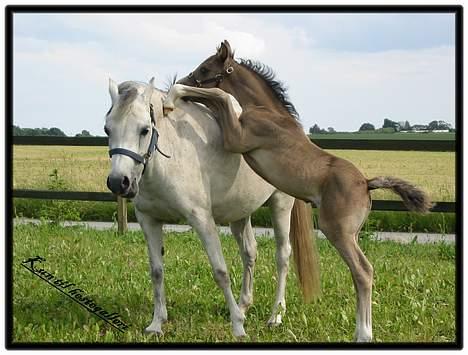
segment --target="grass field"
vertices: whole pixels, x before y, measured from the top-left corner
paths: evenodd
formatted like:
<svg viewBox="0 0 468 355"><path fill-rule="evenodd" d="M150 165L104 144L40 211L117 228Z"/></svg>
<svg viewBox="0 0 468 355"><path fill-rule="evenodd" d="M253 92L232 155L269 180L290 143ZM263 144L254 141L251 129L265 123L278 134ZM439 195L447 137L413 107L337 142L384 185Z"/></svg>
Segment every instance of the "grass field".
<svg viewBox="0 0 468 355"><path fill-rule="evenodd" d="M129 233L121 238L111 231L101 232L87 230L82 227L66 228L46 224L38 226L23 225L15 226L13 236L13 342L97 342L108 343L237 342L231 335L228 312L221 291L216 288L206 256L196 235L191 233L167 234L165 241L166 288L169 318L163 337L145 336L142 331L152 319L152 289L149 275L145 242L141 233ZM374 342L455 342L455 248L450 245L402 245L391 242L374 242L365 234L359 243L375 269L373 295L373 320ZM317 302L306 305L302 304L294 273L290 271L287 289L287 312L282 326L271 329L266 326L273 300L275 286L274 243L271 239L259 238L254 287L254 304L247 314L246 329L248 342L352 342L355 319L355 297L350 274L332 246L326 241L318 240L321 259L322 285L323 295ZM107 310L119 313L130 328L124 333L115 330L20 265L23 260L35 256L43 256L46 260L41 266L55 276L73 282L91 296L95 302ZM235 241L228 237L222 237L223 250L232 280L233 293L238 297L241 279L240 259Z"/></svg>
<svg viewBox="0 0 468 355"><path fill-rule="evenodd" d="M314 139L374 139L403 140L455 140L455 133L431 133L433 132L425 133L390 133L356 132L339 132L335 133L319 134L315 134L309 135Z"/></svg>

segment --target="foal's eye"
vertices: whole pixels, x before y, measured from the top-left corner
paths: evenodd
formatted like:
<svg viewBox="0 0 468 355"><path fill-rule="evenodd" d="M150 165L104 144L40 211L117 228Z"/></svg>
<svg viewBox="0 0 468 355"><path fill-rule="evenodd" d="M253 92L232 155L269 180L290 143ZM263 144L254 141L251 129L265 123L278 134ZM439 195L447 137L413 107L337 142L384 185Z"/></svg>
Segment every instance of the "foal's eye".
<svg viewBox="0 0 468 355"><path fill-rule="evenodd" d="M149 128L144 128L143 130L142 128L141 134L142 136L146 136L149 132Z"/></svg>
<svg viewBox="0 0 468 355"><path fill-rule="evenodd" d="M109 136L110 132L108 128L105 126L104 129L105 134Z"/></svg>
<svg viewBox="0 0 468 355"><path fill-rule="evenodd" d="M204 67L202 67L201 66L200 71L202 74L206 74L208 71L209 70Z"/></svg>

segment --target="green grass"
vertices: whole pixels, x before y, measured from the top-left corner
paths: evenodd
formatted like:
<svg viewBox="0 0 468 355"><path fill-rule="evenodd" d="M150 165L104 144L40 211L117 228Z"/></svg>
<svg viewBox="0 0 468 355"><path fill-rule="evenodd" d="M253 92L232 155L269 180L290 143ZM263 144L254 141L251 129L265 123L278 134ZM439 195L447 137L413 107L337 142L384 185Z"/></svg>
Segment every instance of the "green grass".
<svg viewBox="0 0 468 355"><path fill-rule="evenodd" d="M312 139L374 139L397 140L455 140L455 133L451 132L445 133L431 133L433 132L425 133L387 133L365 132L336 132L338 133L316 134L311 134Z"/></svg>
<svg viewBox="0 0 468 355"><path fill-rule="evenodd" d="M142 330L150 323L152 316L152 291L144 239L141 233L130 233L120 237L113 231L99 232L78 227L66 228L50 225L18 225L13 230L13 342L96 342L109 343L132 342L141 343L204 342L238 342L231 334L228 312L221 291L215 286L206 255L197 236L191 233L167 234L165 238L165 257L167 305L169 321L164 327L165 334L161 338L143 335ZM455 250L453 245L402 245L391 242L374 242L364 235L360 245L375 269L373 296L373 318L374 340L380 342L455 342ZM248 312L245 326L249 342L347 342L352 340L355 320L355 296L350 273L328 241L318 241L320 251L323 295L319 301L306 305L302 303L295 275L290 271L287 289L287 312L282 326L271 329L266 326L274 296L275 283L274 240L259 237L254 287L254 304ZM46 259L42 266L57 277L76 283L107 310L120 313L131 329L121 334L21 266L23 259L38 255ZM233 239L222 236L223 251L231 274L233 292L238 298L242 271L237 246Z"/></svg>

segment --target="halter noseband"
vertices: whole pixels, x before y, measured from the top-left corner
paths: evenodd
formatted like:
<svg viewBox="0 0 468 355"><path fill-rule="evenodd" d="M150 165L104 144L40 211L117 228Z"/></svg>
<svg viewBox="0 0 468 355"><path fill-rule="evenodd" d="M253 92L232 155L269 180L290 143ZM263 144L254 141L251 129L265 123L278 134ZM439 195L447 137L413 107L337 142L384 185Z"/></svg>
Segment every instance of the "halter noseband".
<svg viewBox="0 0 468 355"><path fill-rule="evenodd" d="M123 148L116 148L109 150L109 158L116 154L124 155L129 157L133 159L139 163L144 165L142 175L145 172L146 166L155 150L156 150L162 155L167 158L171 157L162 152L159 148L157 144L159 136L159 134L156 128L156 123L154 115L153 105L150 102L150 114L152 125L152 130L150 143L147 151L143 156L130 150Z"/></svg>
<svg viewBox="0 0 468 355"><path fill-rule="evenodd" d="M225 75L230 75L234 70L233 66L229 66L221 73L217 73L214 77L204 80L198 80L194 77L193 72L190 72L188 76L189 79L193 79L196 84L197 87L201 88L203 86L202 85L214 82L216 82L218 86L224 79Z"/></svg>

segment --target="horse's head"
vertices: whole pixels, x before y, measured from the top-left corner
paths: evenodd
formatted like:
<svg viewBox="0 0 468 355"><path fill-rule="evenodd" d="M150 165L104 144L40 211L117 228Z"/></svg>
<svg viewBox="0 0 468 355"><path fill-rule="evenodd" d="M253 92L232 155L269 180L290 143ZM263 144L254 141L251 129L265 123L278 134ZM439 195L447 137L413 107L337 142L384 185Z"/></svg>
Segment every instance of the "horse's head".
<svg viewBox="0 0 468 355"><path fill-rule="evenodd" d="M208 88L218 87L224 79L225 79L234 71L237 64L234 59L234 53L231 49L229 42L224 40L218 48L216 53L208 58L203 62L193 71L187 76L176 82L179 84Z"/></svg>
<svg viewBox="0 0 468 355"><path fill-rule="evenodd" d="M157 142L157 132L155 127L154 110L160 111L161 107L153 108L151 99L154 90L152 78L148 85L130 81L122 83L118 86L111 78L109 82L109 91L112 101L112 105L106 116L106 121L104 129L109 138L109 154L112 160L112 168L107 180L107 186L113 193L130 198L134 197L138 191L138 185L148 161L155 149Z"/></svg>

